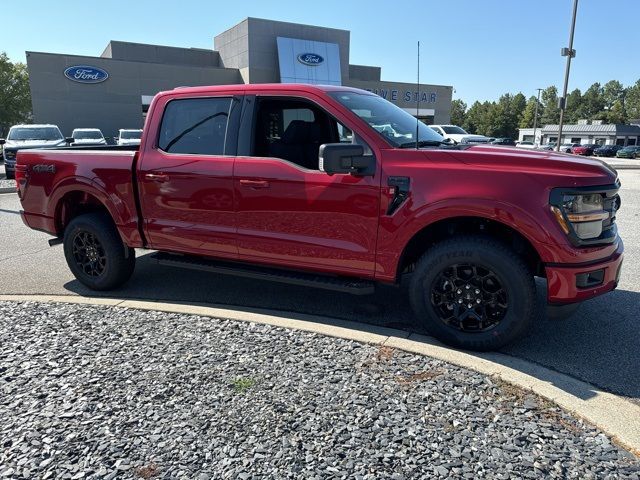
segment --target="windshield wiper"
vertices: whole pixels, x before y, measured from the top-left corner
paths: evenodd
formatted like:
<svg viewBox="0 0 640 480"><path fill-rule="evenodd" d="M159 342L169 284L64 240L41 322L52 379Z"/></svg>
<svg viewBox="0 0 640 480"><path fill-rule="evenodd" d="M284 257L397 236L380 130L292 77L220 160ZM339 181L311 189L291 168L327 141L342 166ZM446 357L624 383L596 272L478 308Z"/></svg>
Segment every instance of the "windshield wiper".
<svg viewBox="0 0 640 480"><path fill-rule="evenodd" d="M417 142L414 141L404 142L398 145L398 148L414 148L417 146L418 148L426 146L436 146L449 144L446 142L434 140L422 140Z"/></svg>

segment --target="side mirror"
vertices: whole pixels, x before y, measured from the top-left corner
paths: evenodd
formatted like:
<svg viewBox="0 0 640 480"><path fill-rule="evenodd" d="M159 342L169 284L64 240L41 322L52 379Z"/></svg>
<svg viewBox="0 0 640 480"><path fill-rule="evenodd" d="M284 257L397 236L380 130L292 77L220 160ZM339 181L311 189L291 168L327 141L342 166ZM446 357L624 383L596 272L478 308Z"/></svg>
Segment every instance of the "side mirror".
<svg viewBox="0 0 640 480"><path fill-rule="evenodd" d="M65 140L66 143L70 145L75 142L75 139L72 137L66 137Z"/></svg>
<svg viewBox="0 0 640 480"><path fill-rule="evenodd" d="M7 141L3 138L0 138L0 145L4 145L6 142Z"/></svg>
<svg viewBox="0 0 640 480"><path fill-rule="evenodd" d="M324 172L330 175L337 174L351 174L359 176L373 175L375 172L375 158L372 156L364 156L364 146L355 144L333 143L321 145L319 149L319 169Z"/></svg>

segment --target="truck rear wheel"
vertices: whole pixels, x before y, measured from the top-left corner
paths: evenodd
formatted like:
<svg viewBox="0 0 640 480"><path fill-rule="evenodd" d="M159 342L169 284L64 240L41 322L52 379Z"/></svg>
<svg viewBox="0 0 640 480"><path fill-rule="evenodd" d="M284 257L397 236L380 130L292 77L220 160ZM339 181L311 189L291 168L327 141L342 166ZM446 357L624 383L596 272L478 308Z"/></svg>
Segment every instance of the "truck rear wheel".
<svg viewBox="0 0 640 480"><path fill-rule="evenodd" d="M488 237L476 236L464 236L445 241L429 249L418 261L410 285L410 299L414 311L427 330L440 340L455 347L472 350L492 350L500 348L523 335L531 325L536 314L536 299L533 275L520 257L505 245Z"/></svg>
<svg viewBox="0 0 640 480"><path fill-rule="evenodd" d="M64 252L67 263L74 276L82 283L93 290L108 290L116 288L126 282L132 274L135 266L135 251L123 243L112 221L107 215L99 213L91 213L78 216L71 221L65 230L64 237Z"/></svg>

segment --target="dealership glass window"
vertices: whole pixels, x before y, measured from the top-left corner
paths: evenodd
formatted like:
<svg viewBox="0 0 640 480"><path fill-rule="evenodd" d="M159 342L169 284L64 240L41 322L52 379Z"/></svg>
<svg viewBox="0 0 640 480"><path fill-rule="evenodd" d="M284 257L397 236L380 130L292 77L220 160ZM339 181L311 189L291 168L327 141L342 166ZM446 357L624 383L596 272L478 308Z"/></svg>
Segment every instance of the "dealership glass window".
<svg viewBox="0 0 640 480"><path fill-rule="evenodd" d="M572 137L570 143L574 144L580 144L581 142L581 137Z"/></svg>
<svg viewBox="0 0 640 480"><path fill-rule="evenodd" d="M168 153L214 155L222 155L224 150L226 131L231 103L231 98L195 98L191 99L181 99L170 101L166 106L161 125L158 145L160 149Z"/></svg>
<svg viewBox="0 0 640 480"><path fill-rule="evenodd" d="M623 146L625 145L625 139L623 138L617 138L616 141L616 145Z"/></svg>
<svg viewBox="0 0 640 480"><path fill-rule="evenodd" d="M302 99L290 98L264 98L259 101L255 130L253 152L254 156L280 158L296 164L307 169L318 170L319 166L318 154L320 145L327 143L362 143L361 139L354 135L350 129L339 122L318 106Z"/></svg>
<svg viewBox="0 0 640 480"><path fill-rule="evenodd" d="M527 142L534 142L534 136L532 135L523 135L523 137L522 141Z"/></svg>
<svg viewBox="0 0 640 480"><path fill-rule="evenodd" d="M599 137L595 139L595 144L600 145L605 145L606 143L606 138L602 137Z"/></svg>
<svg viewBox="0 0 640 480"><path fill-rule="evenodd" d="M629 139L628 137L627 144L629 146L635 146L637 142L637 139L634 137L630 137Z"/></svg>

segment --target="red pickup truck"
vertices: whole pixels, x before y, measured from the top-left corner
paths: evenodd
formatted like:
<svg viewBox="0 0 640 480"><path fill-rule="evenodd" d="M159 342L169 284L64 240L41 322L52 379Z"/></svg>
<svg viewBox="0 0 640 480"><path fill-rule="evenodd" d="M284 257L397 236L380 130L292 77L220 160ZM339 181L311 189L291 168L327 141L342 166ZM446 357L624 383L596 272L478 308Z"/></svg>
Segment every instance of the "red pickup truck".
<svg viewBox="0 0 640 480"><path fill-rule="evenodd" d="M153 249L157 263L362 294L372 294L377 283L399 284L406 277L410 302L419 320L435 336L454 346L480 350L497 348L523 335L537 316L534 276L545 277L548 303L557 310L569 310L582 301L616 288L623 256L623 246L614 221L620 203L617 173L598 160L574 158L548 151L525 151L508 147L448 145L441 136L403 110L374 94L346 87L285 84L183 88L157 94L151 105L139 149L128 151L117 147L71 148L19 151L15 176L26 226L55 235L50 244L63 243L67 264L80 282L95 290L114 289L128 280L134 268L136 248Z"/></svg>

